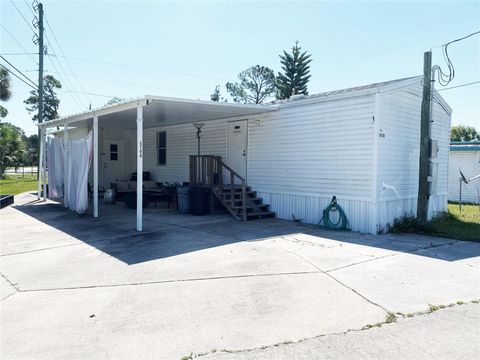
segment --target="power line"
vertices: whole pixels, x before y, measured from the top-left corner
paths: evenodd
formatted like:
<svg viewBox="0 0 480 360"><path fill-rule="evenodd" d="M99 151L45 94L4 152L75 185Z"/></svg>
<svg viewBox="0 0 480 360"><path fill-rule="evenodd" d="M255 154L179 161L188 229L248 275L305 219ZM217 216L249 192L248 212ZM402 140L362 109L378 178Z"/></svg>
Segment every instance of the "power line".
<svg viewBox="0 0 480 360"><path fill-rule="evenodd" d="M13 68L21 75L27 80L31 82L34 85L32 86L36 86L38 85L29 78L21 71L17 68L9 61L4 57L0 55L0 58L4 60L6 62Z"/></svg>
<svg viewBox="0 0 480 360"><path fill-rule="evenodd" d="M478 31L477 31L465 36L448 42L442 45L443 46L448 46L450 44L466 39L477 34L480 34L480 30Z"/></svg>
<svg viewBox="0 0 480 360"><path fill-rule="evenodd" d="M435 90L438 91L442 91L458 88L466 86L468 86L480 83L480 81L474 81L476 82L472 82L463 84L456 86Z"/></svg>
<svg viewBox="0 0 480 360"><path fill-rule="evenodd" d="M175 75L190 77L195 77L207 79L225 81L229 81L229 79L216 77L212 77L203 75L189 73L175 72L168 71L157 68L146 67L128 64L117 63L91 59L83 58L79 57L63 56L64 57L72 60L88 62L123 67L135 69L139 69L143 70L160 72Z"/></svg>
<svg viewBox="0 0 480 360"><path fill-rule="evenodd" d="M111 98L115 97L116 96L110 95L101 94L89 92L83 92L72 90L66 90L62 92L69 93L80 93L88 95L100 97Z"/></svg>
<svg viewBox="0 0 480 360"><path fill-rule="evenodd" d="M0 23L0 25L3 29L17 44L25 53L25 54L29 54L28 52L23 46L8 30L8 29L3 26L4 25ZM36 60L30 55L28 56L36 63L34 64L38 64Z"/></svg>
<svg viewBox="0 0 480 360"><path fill-rule="evenodd" d="M453 43L459 42L477 34L480 34L480 31L477 31L470 34L454 40L448 42L442 45L442 50L443 56L447 65L449 72L447 75L442 70L440 66L435 66L438 70L438 81L441 86L446 86L454 79L455 75L455 69L453 63L450 58L448 52L448 46Z"/></svg>
<svg viewBox="0 0 480 360"><path fill-rule="evenodd" d="M46 22L47 26L52 34L54 40L58 46L62 55L63 55L66 63L68 67L72 73L76 81L79 86L80 90L82 90L84 94L86 94L84 89L82 85L78 79L75 73L75 72L70 64L67 57L66 57L62 47L61 46L47 18L45 17ZM91 99L90 99L87 94L86 98L91 104Z"/></svg>
<svg viewBox="0 0 480 360"><path fill-rule="evenodd" d="M10 0L10 1L13 5L17 11L23 19L27 25L32 31L34 34L35 36L36 34L36 33L32 26L28 21L20 10L15 4L13 0Z"/></svg>
<svg viewBox="0 0 480 360"><path fill-rule="evenodd" d="M156 86L137 83L114 80L106 79L95 77L88 76L78 75L78 77L88 79L101 81L120 84L139 87L144 88L149 88L161 90L166 91L170 91L192 95L199 96L197 95L205 96L209 96L206 94L201 94L197 92L192 92L180 90L176 90L169 88L163 88ZM70 74L66 74L67 77Z"/></svg>
<svg viewBox="0 0 480 360"><path fill-rule="evenodd" d="M69 86L73 87L70 81L66 75L64 76L66 77L68 81L68 85L67 84L62 75L58 70L57 66L56 66L51 57L48 56L48 59L52 65L59 77L61 82L65 85ZM70 94L70 96L75 104L79 109L81 109L85 108L85 104L83 104L80 98L74 96L74 94ZM63 73L64 75L65 73L65 69L64 71L61 63L57 60L59 66ZM46 39L48 44L51 45L49 39L48 41L48 37L45 36L45 40ZM53 47L51 50L53 51Z"/></svg>
<svg viewBox="0 0 480 360"><path fill-rule="evenodd" d="M0 64L4 69L14 76L25 84L35 90L38 90L38 88L34 86L31 85L31 84L24 80L16 74L2 64Z"/></svg>

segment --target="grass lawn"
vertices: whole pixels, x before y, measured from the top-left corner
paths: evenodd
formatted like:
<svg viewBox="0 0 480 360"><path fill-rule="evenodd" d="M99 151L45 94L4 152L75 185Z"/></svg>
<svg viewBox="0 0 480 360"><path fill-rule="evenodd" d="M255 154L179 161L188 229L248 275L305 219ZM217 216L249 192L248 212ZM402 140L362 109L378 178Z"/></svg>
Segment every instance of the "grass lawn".
<svg viewBox="0 0 480 360"><path fill-rule="evenodd" d="M36 178L36 174L32 175L33 174L25 174L23 178L21 174L7 174L4 179L0 179L0 194L11 194L15 195L24 192L36 190L38 185Z"/></svg>
<svg viewBox="0 0 480 360"><path fill-rule="evenodd" d="M413 217L405 217L396 222L392 230L394 232L410 232L431 235L441 237L463 240L476 241L480 242L480 210L478 205L462 205L462 212L460 212L458 204L448 204L448 212L441 216L425 223L421 223Z"/></svg>

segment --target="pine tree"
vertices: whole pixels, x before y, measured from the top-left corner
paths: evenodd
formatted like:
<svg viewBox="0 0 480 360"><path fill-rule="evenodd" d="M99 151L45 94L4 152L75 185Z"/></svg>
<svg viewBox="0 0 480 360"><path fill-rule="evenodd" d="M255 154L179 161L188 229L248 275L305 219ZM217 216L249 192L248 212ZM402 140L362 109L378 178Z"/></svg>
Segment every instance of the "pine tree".
<svg viewBox="0 0 480 360"><path fill-rule="evenodd" d="M259 104L264 102L270 97L274 96L276 91L276 78L273 70L264 66L256 65L245 70L238 74L238 78L241 82L234 83L228 82L226 85L227 92L232 96L234 102L239 103L250 103Z"/></svg>
<svg viewBox="0 0 480 360"><path fill-rule="evenodd" d="M44 107L44 121L52 120L59 117L58 110L60 102L54 89L61 89L62 87L61 83L54 77L50 75L44 76L44 95L43 99ZM38 109L38 90L32 90L29 97L23 102L28 105L26 108L29 113L36 113ZM35 114L32 119L34 121L38 121L38 114Z"/></svg>
<svg viewBox="0 0 480 360"><path fill-rule="evenodd" d="M305 51L301 54L301 48L296 40L295 46L292 49L292 53L290 54L283 50L283 55L280 55L283 73L278 73L277 82L277 99L287 99L294 95L301 94L308 95L307 85L311 76L310 74L310 68L309 64L312 60L310 55Z"/></svg>

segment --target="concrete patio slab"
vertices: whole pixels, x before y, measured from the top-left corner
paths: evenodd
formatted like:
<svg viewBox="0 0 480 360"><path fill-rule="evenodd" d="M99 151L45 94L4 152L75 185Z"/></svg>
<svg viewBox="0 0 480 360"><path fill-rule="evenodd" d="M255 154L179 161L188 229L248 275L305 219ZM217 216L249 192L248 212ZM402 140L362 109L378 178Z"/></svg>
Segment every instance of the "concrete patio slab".
<svg viewBox="0 0 480 360"><path fill-rule="evenodd" d="M227 353L221 352L211 353L201 358L207 360L251 360L255 359L272 360L309 360L319 358L327 360L383 359L463 359L467 360L480 358L480 344L478 340L480 336L480 304L469 304L442 310L431 314L419 316L412 318L400 319L395 323L372 328L368 330L351 332L340 335L329 335L307 340L299 343L276 346L244 352Z"/></svg>
<svg viewBox="0 0 480 360"><path fill-rule="evenodd" d="M94 220L90 214L79 216L50 201L45 203L30 202L34 197L27 194L14 206L2 210L2 227L0 267L0 287L2 298L0 318L1 332L0 355L2 359L35 358L126 358L179 359L191 352L196 354L220 349L239 350L252 349L360 329L365 325L384 321L389 310L406 313L426 310L430 304L446 304L480 298L479 274L480 244L433 238L416 235L395 235L375 236L349 232L330 232L317 227L272 219L244 223L235 221L222 214L200 217L181 215L165 208L145 209L144 232L134 232L135 212L121 205L101 206L100 218ZM4 236L3 227L12 229Z"/></svg>
<svg viewBox="0 0 480 360"><path fill-rule="evenodd" d="M34 353L37 359L53 358L83 359L87 358L144 359L179 359L191 352L198 353L224 349L240 350L289 341L297 341L314 335L339 332L349 328L358 328L370 322L376 322L385 320L385 312L356 295L324 274L303 274L294 276L272 276L185 282L164 284L60 291L28 292L16 295L2 302L2 359L30 359Z"/></svg>
<svg viewBox="0 0 480 360"><path fill-rule="evenodd" d="M415 253L404 253L397 255L368 262L329 272L336 278L348 286L353 287L362 294L373 301L382 305L392 312L412 313L427 310L430 304L448 304L460 301L468 301L480 299L480 270L462 263L448 261L433 257L422 256ZM452 246L463 246L458 243Z"/></svg>
<svg viewBox="0 0 480 360"><path fill-rule="evenodd" d="M16 290L13 285L9 282L2 276L0 276L0 300L3 300L16 293Z"/></svg>
<svg viewBox="0 0 480 360"><path fill-rule="evenodd" d="M26 253L19 255L2 257L1 272L8 278L15 279L23 290L70 288L97 286L105 286L153 282L181 281L191 279L313 272L318 272L315 268L286 252L275 248L241 242L232 243L229 239L208 234L189 231L182 229L173 232L159 232L131 237L124 237L97 242L90 246L85 244L51 249L47 251Z"/></svg>

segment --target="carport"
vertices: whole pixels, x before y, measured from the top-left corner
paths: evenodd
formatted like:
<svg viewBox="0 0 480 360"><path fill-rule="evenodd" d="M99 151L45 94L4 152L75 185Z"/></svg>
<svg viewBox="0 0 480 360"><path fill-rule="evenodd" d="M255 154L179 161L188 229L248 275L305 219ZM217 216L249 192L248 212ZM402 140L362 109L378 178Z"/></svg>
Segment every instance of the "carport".
<svg viewBox="0 0 480 360"><path fill-rule="evenodd" d="M231 118L240 118L277 110L277 105L234 104L230 103L182 99L147 95L142 98L135 99L85 112L68 116L38 124L41 130L40 155L39 168L42 174L39 178L38 189L38 199L42 197L41 190L43 182L43 199L47 200L46 183L46 149L47 129L63 127L64 158L68 158L69 150L69 127L84 128L92 131L93 141L93 217L99 217L98 207L99 197L98 191L99 185L99 125L103 128L136 130L136 158L137 188L136 231L142 231L143 201L143 140L144 132L151 128L189 123L201 123L215 120ZM68 197L64 195L64 205L68 204ZM65 178L64 183L67 187L68 182Z"/></svg>

